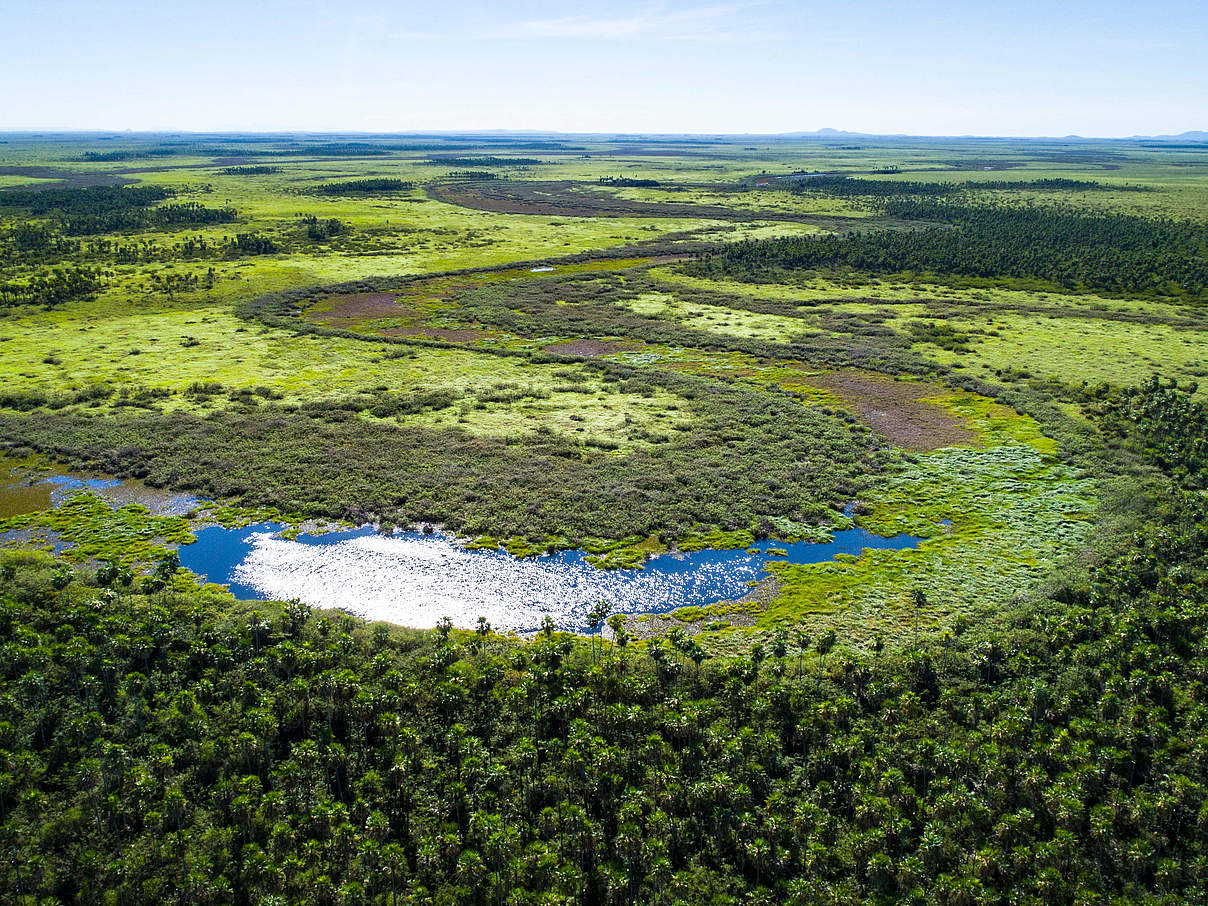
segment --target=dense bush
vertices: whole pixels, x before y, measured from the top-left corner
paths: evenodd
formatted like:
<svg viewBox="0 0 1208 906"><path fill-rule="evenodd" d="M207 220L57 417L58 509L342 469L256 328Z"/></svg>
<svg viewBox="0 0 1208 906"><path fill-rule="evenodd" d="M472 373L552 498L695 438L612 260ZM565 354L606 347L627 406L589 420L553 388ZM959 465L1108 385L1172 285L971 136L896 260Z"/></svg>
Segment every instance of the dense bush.
<svg viewBox="0 0 1208 906"><path fill-rule="evenodd" d="M298 605L242 616L173 580L171 559L143 580L104 565L89 582L32 555L8 555L0 577L0 885L10 902L377 903L889 904L1204 903L1208 888L1207 609L1208 526L1203 497L1172 484L1166 508L1136 535L1132 550L1056 587L1051 599L1003 615L999 622L900 651L845 652L842 639L779 635L736 660L715 659L685 635L637 650L550 634L528 643L442 629L425 633L366 626L350 618L317 618ZM1162 436L1169 412L1190 405L1181 395L1156 385L1106 402L1120 427L1139 411L1141 432L1181 462L1195 461L1180 430Z"/></svg>
<svg viewBox="0 0 1208 906"><path fill-rule="evenodd" d="M674 540L701 524L745 529L770 516L810 523L827 519L882 469L886 456L872 436L843 420L800 405L793 399L685 378L671 385L683 398L691 427L667 442L626 453L604 454L559 435L532 434L508 438L475 436L456 429L393 424L350 417L361 411L384 419L453 403L448 393L387 394L308 402L300 410L269 404L202 417L181 413L93 418L67 412L0 415L0 437L54 453L88 470L144 478L153 484L328 517L383 515L398 523L435 522L472 535L585 538L662 534Z"/></svg>
<svg viewBox="0 0 1208 906"><path fill-rule="evenodd" d="M309 187L307 191L321 195L352 195L404 191L412 188L414 184L400 179L388 178L368 178L334 183L324 183Z"/></svg>

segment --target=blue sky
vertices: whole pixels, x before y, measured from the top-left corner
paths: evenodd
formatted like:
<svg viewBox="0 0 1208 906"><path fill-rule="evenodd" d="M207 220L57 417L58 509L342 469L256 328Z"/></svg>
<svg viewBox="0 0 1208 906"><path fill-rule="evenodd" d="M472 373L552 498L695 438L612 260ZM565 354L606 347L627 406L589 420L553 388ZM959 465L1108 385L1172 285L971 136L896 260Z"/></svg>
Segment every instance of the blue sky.
<svg viewBox="0 0 1208 906"><path fill-rule="evenodd" d="M6 47L0 58L0 128L401 131L467 129L538 129L601 132L790 132L828 127L882 133L1112 136L1208 129L1208 2L1148 2L980 3L805 0L798 2L441 2L226 0L184 4L170 0L0 0Z"/></svg>

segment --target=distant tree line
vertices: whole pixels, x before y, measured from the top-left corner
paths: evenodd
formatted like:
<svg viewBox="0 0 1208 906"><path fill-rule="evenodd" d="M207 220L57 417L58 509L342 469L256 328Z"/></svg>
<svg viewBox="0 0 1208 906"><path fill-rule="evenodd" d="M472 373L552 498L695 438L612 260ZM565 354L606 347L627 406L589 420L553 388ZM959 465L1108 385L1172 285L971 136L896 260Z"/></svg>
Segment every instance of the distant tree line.
<svg viewBox="0 0 1208 906"><path fill-rule="evenodd" d="M172 197L176 194L174 189L161 186L142 186L128 187L93 186L89 187L49 188L0 192L0 206L21 208L30 214L40 216L50 214L65 216L109 214L130 209L148 207Z"/></svg>
<svg viewBox="0 0 1208 906"><path fill-rule="evenodd" d="M1137 185L1110 185L1094 181L1063 178L1048 178L1032 180L997 180L952 182L892 180L875 180L838 174L818 174L780 180L769 185L774 188L785 189L795 194L817 194L836 197L859 197L875 199L889 199L952 196L964 193L982 191L1099 192L1139 192L1151 191L1150 187ZM872 172L897 172L888 170Z"/></svg>
<svg viewBox="0 0 1208 906"><path fill-rule="evenodd" d="M177 149L169 148L150 148L142 150L85 151L81 157L82 161L95 162L117 162L144 158L170 156L179 153Z"/></svg>
<svg viewBox="0 0 1208 906"><path fill-rule="evenodd" d="M509 166L525 166L542 165L543 161L533 158L504 158L492 156L478 156L476 157L434 157L423 162L428 165L441 166L476 167Z"/></svg>
<svg viewBox="0 0 1208 906"><path fill-rule="evenodd" d="M219 172L223 175L236 176L269 175L282 172L282 168L270 165L255 165L251 166L237 166L224 168Z"/></svg>
<svg viewBox="0 0 1208 906"><path fill-rule="evenodd" d="M102 233L152 229L171 226L231 223L237 219L237 211L232 207L212 208L193 202L163 205L151 208L131 209L100 215L83 215L64 218L60 221L63 232L68 235L91 235Z"/></svg>
<svg viewBox="0 0 1208 906"><path fill-rule="evenodd" d="M53 306L81 298L90 298L105 286L98 271L90 268L56 268L56 269L18 281L0 282L0 305L7 306L30 304Z"/></svg>
<svg viewBox="0 0 1208 906"><path fill-rule="evenodd" d="M1143 293L1200 298L1208 294L1208 226L1192 222L1080 211L1058 206L1043 207L894 197L880 207L884 213L895 218L941 225L911 230L888 229L818 237L794 237L740 242L687 267L698 274L719 273L757 281L773 280L782 270L839 267L882 273L918 273L1032 279L1075 290Z"/></svg>
<svg viewBox="0 0 1208 906"><path fill-rule="evenodd" d="M655 188L660 186L660 182L652 179L637 179L622 177L601 176L598 181L601 184L622 187L651 188Z"/></svg>
<svg viewBox="0 0 1208 906"><path fill-rule="evenodd" d="M32 215L54 217L58 222L59 229L66 235L87 235L189 224L209 224L234 222L238 212L232 207L211 208L195 202L158 204L176 195L172 189L154 186L133 187L93 187L14 192L0 194L0 204L20 208Z"/></svg>

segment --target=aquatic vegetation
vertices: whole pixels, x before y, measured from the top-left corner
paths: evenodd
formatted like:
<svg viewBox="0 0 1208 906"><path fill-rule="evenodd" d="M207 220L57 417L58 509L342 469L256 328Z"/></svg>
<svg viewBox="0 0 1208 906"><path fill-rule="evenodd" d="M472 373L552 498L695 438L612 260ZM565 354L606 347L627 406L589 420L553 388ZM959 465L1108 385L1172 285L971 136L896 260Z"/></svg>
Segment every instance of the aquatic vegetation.
<svg viewBox="0 0 1208 906"><path fill-rule="evenodd" d="M41 539L61 549L63 557L75 561L104 560L127 564L148 564L166 557L173 547L194 541L189 518L174 515L156 516L147 507L137 504L118 505L96 494L80 491L53 508L0 520L0 541L6 533L27 533L34 539Z"/></svg>
<svg viewBox="0 0 1208 906"><path fill-rule="evenodd" d="M928 536L914 551L868 551L857 561L807 565L770 565L769 570L779 582L778 593L759 618L764 625L792 624L807 615L821 615L821 623L839 628L850 642L867 644L877 632L898 634L914 620L911 590L924 590L929 604L920 618L927 627L948 625L958 617L976 618L1026 594L1089 539L1098 496L1094 479L1027 445L1006 444L985 449L948 449L920 455L861 497L867 511L860 522L881 535L906 532Z"/></svg>

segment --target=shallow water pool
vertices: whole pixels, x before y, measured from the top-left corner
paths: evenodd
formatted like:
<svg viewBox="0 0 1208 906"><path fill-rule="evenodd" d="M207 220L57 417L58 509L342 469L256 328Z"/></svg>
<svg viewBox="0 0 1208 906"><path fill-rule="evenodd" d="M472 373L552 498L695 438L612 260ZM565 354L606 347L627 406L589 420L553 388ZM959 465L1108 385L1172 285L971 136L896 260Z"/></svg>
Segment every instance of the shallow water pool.
<svg viewBox="0 0 1208 906"><path fill-rule="evenodd" d="M651 557L642 570L599 570L587 563L583 551L565 551L521 560L501 551L468 550L447 534L411 532L380 536L371 526L317 535L299 534L295 540L282 537L280 524L262 523L239 529L208 527L197 532L197 542L180 548L181 564L212 582L228 584L237 597L251 599L300 599L311 606L341 608L361 616L424 628L434 626L444 615L462 627L471 627L484 615L497 631L533 632L548 615L561 629L584 629L587 614L600 599L612 602L614 613L658 612L740 598L750 591L749 583L765 577L767 562L814 563L832 559L837 554L860 555L865 548L901 549L915 547L921 539L907 534L887 539L857 528L836 532L831 543L776 543L788 556L741 550L713 550Z"/></svg>

